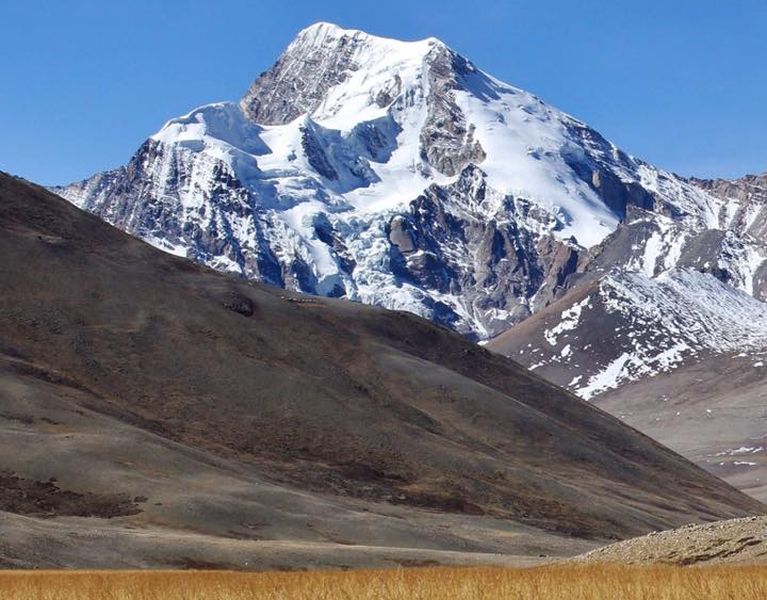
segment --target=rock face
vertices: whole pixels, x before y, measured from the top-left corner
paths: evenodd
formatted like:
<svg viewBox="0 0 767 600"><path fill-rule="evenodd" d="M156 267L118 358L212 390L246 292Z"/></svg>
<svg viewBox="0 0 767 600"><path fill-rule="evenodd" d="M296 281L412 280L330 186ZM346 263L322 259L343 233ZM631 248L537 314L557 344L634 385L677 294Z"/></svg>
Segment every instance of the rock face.
<svg viewBox="0 0 767 600"><path fill-rule="evenodd" d="M363 67L364 56L361 52L365 45L365 34L359 31L344 32L329 24L320 24L302 31L273 66L257 78L240 102L241 109L251 121L268 125L283 125L292 121L301 115L313 113L323 101L329 90L347 80L351 73ZM386 106L391 100L386 90L380 90L375 102L380 106ZM389 93L393 97L397 95L395 78L392 79L394 87Z"/></svg>
<svg viewBox="0 0 767 600"><path fill-rule="evenodd" d="M703 269L749 293L762 291L760 244L756 240L764 198L741 199L742 210L736 209L722 186L681 179L627 155L588 126L540 101L537 97L492 78L437 39L403 43L321 23L301 31L271 69L259 76L239 103L210 104L171 121L141 146L126 166L54 191L111 223L163 249L219 269L302 292L333 296L414 312L478 340L492 337L551 303L584 279L583 273L614 267L659 271L677 263Z"/></svg>
<svg viewBox="0 0 767 600"><path fill-rule="evenodd" d="M479 164L486 158L486 154L479 141L474 139L475 124L467 122L465 116L456 102L455 91L461 89L461 83L466 81L476 73L475 67L464 58L440 44L436 44L427 57L430 67L428 71L428 87L429 91L427 99L428 111L426 120L420 134L421 158L439 172L449 176L454 176L466 165L470 163Z"/></svg>

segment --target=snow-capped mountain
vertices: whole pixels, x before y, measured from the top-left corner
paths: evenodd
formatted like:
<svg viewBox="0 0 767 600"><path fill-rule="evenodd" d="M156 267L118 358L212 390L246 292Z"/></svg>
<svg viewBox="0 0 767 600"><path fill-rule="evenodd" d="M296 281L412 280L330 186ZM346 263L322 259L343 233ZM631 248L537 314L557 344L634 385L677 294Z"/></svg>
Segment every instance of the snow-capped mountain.
<svg viewBox="0 0 767 600"><path fill-rule="evenodd" d="M651 277L673 267L691 265L752 294L762 294L762 248L753 235L762 219L763 198L732 201L701 185L655 168L624 153L591 128L524 91L494 79L436 39L404 43L320 22L300 32L271 69L259 76L240 102L210 104L169 122L141 146L126 166L56 190L67 199L161 248L217 268L304 292L334 296L415 312L478 339L490 338L548 305L570 289L608 268L636 269Z"/></svg>

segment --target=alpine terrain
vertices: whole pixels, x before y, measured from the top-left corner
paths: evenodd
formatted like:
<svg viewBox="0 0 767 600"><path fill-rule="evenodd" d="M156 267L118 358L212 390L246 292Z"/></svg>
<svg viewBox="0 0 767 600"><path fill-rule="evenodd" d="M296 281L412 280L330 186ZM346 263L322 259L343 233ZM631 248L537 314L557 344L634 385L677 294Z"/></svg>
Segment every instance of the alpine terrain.
<svg viewBox="0 0 767 600"><path fill-rule="evenodd" d="M0 513L0 566L10 567L224 567L246 569L410 565L444 563L527 564L545 557L577 554L613 540L686 524L762 513L765 506L618 420L504 357L485 350L460 335L415 316L337 299L310 297L233 277L157 250L36 186L0 173Z"/></svg>
<svg viewBox="0 0 767 600"><path fill-rule="evenodd" d="M569 388L758 498L767 499L767 460L764 439L764 413L767 379L767 308L765 304L764 229L766 225L767 175L732 181L692 181L723 203L714 222L697 224L687 216L671 218L643 211L623 223L582 261L574 288L562 298L490 342L487 347L513 357L547 379Z"/></svg>
<svg viewBox="0 0 767 600"><path fill-rule="evenodd" d="M589 127L527 93L487 75L437 39L403 43L320 22L300 32L270 69L260 75L240 101L207 105L169 122L140 147L127 165L54 191L120 228L160 248L221 270L302 292L339 297L416 313L480 341L495 336L548 305L580 280L582 271L596 272L615 267L637 270L648 277L677 266L704 270L749 294L761 294L761 247L754 238L762 221L762 202L746 194L736 204L721 196L722 187L683 179L627 155Z"/></svg>
<svg viewBox="0 0 767 600"><path fill-rule="evenodd" d="M587 125L519 89L493 78L435 38L404 43L321 22L300 32L271 68L259 76L238 102L210 104L170 121L140 147L127 165L54 191L82 208L164 250L229 273L309 294L338 297L421 315L519 361L544 378L590 400L740 486L757 492L767 475L752 468L761 458L742 459L740 448L759 449L763 399L760 384L767 359L767 247L767 176L749 176L735 181L682 178L626 154Z"/></svg>

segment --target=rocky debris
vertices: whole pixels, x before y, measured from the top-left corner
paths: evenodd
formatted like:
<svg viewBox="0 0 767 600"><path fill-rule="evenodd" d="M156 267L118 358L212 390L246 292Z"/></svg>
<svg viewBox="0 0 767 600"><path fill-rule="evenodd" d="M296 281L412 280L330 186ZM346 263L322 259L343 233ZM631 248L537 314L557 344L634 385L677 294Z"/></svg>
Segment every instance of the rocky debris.
<svg viewBox="0 0 767 600"><path fill-rule="evenodd" d="M107 495L59 489L55 478L46 482L24 478L12 473L0 473L0 511L23 515L50 518L57 516L72 516L110 518L133 515L142 512L137 503L147 501L143 497L133 499L119 495Z"/></svg>
<svg viewBox="0 0 767 600"><path fill-rule="evenodd" d="M655 532L647 535L627 540L594 550L575 559L579 562L613 562L623 564L650 564L657 563L687 566L706 564L733 563L746 564L767 562L767 517L760 516L720 521L704 524L692 524L676 529Z"/></svg>
<svg viewBox="0 0 767 600"><path fill-rule="evenodd" d="M225 308L246 317L252 317L256 311L255 303L251 299L244 295L232 289L226 296L223 303Z"/></svg>

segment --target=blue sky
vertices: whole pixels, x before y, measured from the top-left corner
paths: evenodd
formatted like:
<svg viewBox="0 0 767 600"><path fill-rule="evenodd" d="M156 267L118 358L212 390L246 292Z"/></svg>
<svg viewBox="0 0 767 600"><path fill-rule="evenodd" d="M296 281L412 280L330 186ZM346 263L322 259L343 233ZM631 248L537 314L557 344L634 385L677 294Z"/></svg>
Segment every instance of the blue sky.
<svg viewBox="0 0 767 600"><path fill-rule="evenodd" d="M0 37L0 169L46 184L66 183L126 162L141 142L167 120L203 103L239 98L254 77L270 66L298 30L320 19L402 40L436 36L498 78L526 89L593 126L628 152L683 175L734 176L767 170L767 7L765 0L567 1L390 0L370 2L338 0L316 1L174 0L68 1L1 0L3 31Z"/></svg>

